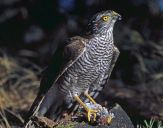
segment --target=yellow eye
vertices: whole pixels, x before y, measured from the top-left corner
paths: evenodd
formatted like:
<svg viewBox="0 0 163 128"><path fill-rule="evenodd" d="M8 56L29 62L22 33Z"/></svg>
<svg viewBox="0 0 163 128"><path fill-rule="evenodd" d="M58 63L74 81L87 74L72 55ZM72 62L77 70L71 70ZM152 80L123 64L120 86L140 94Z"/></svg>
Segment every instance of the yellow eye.
<svg viewBox="0 0 163 128"><path fill-rule="evenodd" d="M102 19L103 21L107 22L109 19L109 17L107 16L103 16Z"/></svg>

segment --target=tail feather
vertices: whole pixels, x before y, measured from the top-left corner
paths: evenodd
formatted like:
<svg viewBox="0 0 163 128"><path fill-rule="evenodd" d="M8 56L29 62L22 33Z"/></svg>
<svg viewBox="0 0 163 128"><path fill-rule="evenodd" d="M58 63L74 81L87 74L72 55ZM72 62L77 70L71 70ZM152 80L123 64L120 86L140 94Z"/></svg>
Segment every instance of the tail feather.
<svg viewBox="0 0 163 128"><path fill-rule="evenodd" d="M65 96L65 95L60 93L60 92L56 87L52 87L44 96L40 95L37 96L29 112L28 111L28 115L25 122L27 123L25 124L31 123L31 117L36 116L44 116L50 119L54 120L58 120L62 115L66 107Z"/></svg>
<svg viewBox="0 0 163 128"><path fill-rule="evenodd" d="M36 114L38 107L42 101L43 100L43 96L42 95L38 95L35 99L29 111L25 120L25 122L29 121L31 117L37 115L37 112Z"/></svg>

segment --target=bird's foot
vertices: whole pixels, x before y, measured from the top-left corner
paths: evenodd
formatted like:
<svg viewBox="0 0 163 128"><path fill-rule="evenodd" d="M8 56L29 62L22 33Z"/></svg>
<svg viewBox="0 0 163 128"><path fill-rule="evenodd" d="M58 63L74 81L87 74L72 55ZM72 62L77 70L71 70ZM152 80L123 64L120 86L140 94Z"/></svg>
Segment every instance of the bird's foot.
<svg viewBox="0 0 163 128"><path fill-rule="evenodd" d="M79 104L84 108L87 113L87 117L89 122L91 121L91 117L93 116L93 121L96 121L97 112L99 112L95 109L89 107L91 106L88 106L88 104L83 103L81 99L80 100L79 96L75 95L74 97Z"/></svg>
<svg viewBox="0 0 163 128"><path fill-rule="evenodd" d="M86 109L87 113L88 122L92 121L91 120L92 115L93 117L93 121L96 121L97 113L97 111L89 108Z"/></svg>
<svg viewBox="0 0 163 128"><path fill-rule="evenodd" d="M86 92L84 93L87 98L93 103L96 104L96 102L88 93L88 91L84 91Z"/></svg>
<svg viewBox="0 0 163 128"><path fill-rule="evenodd" d="M91 114L88 113L88 120L90 123L91 115L94 114L93 116L94 120L95 121L101 124L105 124L110 125L112 123L112 119L115 118L114 113L109 112L107 109L107 108L101 106L100 104L86 103L87 108L89 108L89 110L93 110L95 112ZM97 115L98 119L96 121L96 117Z"/></svg>
<svg viewBox="0 0 163 128"><path fill-rule="evenodd" d="M109 113L109 114L107 118L107 123L110 124L112 123L112 119L115 118L114 113Z"/></svg>

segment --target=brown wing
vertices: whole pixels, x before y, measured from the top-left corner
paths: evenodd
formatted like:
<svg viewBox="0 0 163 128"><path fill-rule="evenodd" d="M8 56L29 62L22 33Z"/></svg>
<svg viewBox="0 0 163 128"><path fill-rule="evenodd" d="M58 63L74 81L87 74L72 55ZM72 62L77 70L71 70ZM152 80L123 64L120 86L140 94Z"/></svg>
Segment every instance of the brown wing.
<svg viewBox="0 0 163 128"><path fill-rule="evenodd" d="M64 49L64 57L66 61L67 59L67 62L64 66L62 71L60 73L55 81L57 81L60 76L72 65L73 65L74 61L75 63L77 59L85 52L86 48L86 44L87 40L84 38L77 36L70 39L70 41L71 43L67 45Z"/></svg>
<svg viewBox="0 0 163 128"><path fill-rule="evenodd" d="M71 65L85 52L86 48L86 44L87 40L84 38L78 36L76 37L70 38L69 42L68 43L65 47L61 48L57 51L52 59L52 60L48 67L43 72L42 79L40 85L40 89L38 95L35 100L28 114L27 121L28 121L31 116L35 115L40 108L42 102L46 102L45 100L47 99L47 102L50 102L52 101L48 100L47 96L48 97L46 93L48 92L49 93L51 89L52 86L56 86L55 82L58 80L58 79ZM57 105L58 99L55 99L55 97L57 97L55 93L53 94L52 94L54 98L53 99L53 103L56 103L56 107ZM45 105L47 104L44 104L41 106ZM48 104L52 104L50 103L48 103ZM61 66L62 65L64 66ZM46 99L45 97L46 96ZM59 104L58 105L59 107Z"/></svg>

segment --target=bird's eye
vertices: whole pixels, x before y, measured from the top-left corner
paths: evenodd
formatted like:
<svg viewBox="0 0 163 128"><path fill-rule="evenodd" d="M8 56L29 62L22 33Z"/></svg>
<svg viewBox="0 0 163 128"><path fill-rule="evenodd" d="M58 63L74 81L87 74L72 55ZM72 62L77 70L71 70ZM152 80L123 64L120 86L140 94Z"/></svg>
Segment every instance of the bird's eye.
<svg viewBox="0 0 163 128"><path fill-rule="evenodd" d="M109 17L107 16L103 16L102 19L103 21L107 22L109 19Z"/></svg>

